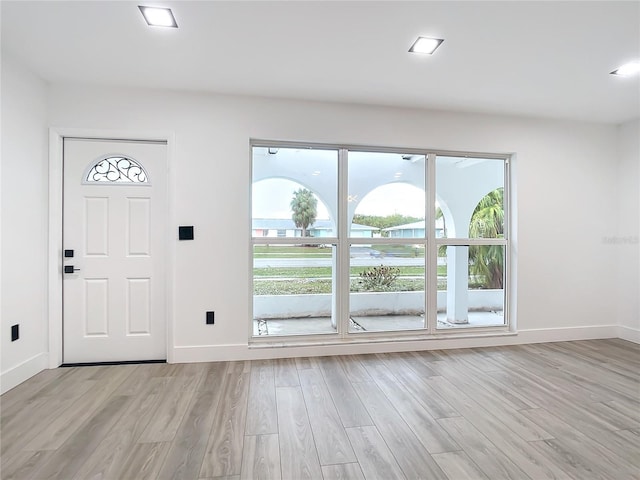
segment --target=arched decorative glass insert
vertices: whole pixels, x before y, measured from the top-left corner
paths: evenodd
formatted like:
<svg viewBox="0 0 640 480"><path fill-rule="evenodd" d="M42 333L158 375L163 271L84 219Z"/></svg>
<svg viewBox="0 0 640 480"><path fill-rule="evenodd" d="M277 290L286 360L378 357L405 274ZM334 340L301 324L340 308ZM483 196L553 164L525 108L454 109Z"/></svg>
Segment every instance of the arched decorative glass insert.
<svg viewBox="0 0 640 480"><path fill-rule="evenodd" d="M84 183L119 183L142 184L149 184L149 178L144 168L136 161L131 158L121 155L110 155L95 162L86 175L84 179Z"/></svg>

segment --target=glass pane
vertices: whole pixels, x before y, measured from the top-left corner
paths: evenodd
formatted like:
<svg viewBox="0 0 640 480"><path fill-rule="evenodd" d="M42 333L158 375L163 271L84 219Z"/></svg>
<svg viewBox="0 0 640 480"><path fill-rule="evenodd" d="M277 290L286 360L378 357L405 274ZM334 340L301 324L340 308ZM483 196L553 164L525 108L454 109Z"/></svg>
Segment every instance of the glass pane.
<svg viewBox="0 0 640 480"><path fill-rule="evenodd" d="M425 327L425 249L423 245L374 245L369 247L361 245L352 245L350 253L350 311L349 332L386 331L421 329Z"/></svg>
<svg viewBox="0 0 640 480"><path fill-rule="evenodd" d="M504 160L457 157L436 157L436 236L451 238L504 238Z"/></svg>
<svg viewBox="0 0 640 480"><path fill-rule="evenodd" d="M348 161L348 211L350 222L350 238L388 237L393 238L425 238L425 184L425 155L406 155L394 153L360 152L349 152Z"/></svg>
<svg viewBox="0 0 640 480"><path fill-rule="evenodd" d="M252 221L252 237L336 237L337 201L337 166L338 152L335 150L253 147Z"/></svg>
<svg viewBox="0 0 640 480"><path fill-rule="evenodd" d="M335 246L281 245L255 245L253 251L253 334L257 336L332 333L336 333L333 297L334 287Z"/></svg>
<svg viewBox="0 0 640 480"><path fill-rule="evenodd" d="M505 324L504 309L504 269L505 247L500 245L474 246L440 246L438 262L438 316L437 329L464 327L500 326Z"/></svg>

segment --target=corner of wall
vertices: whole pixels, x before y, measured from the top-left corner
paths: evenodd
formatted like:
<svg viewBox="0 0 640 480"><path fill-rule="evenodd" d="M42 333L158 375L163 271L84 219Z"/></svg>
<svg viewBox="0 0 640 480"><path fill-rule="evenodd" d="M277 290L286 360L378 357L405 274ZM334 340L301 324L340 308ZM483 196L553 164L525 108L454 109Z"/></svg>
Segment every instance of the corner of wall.
<svg viewBox="0 0 640 480"><path fill-rule="evenodd" d="M42 371L48 368L48 353L40 353L5 371L0 374L0 394L3 394Z"/></svg>
<svg viewBox="0 0 640 480"><path fill-rule="evenodd" d="M47 83L15 59L3 52L1 60L1 145L2 167L0 211L2 238L0 247L2 267L1 271L0 338L1 345L0 366L0 383L3 392L26 380L48 366L47 339L48 328L47 317L47 236L48 208L47 193L48 185L47 142ZM19 325L20 338L16 341L11 341L8 334L15 323Z"/></svg>
<svg viewBox="0 0 640 480"><path fill-rule="evenodd" d="M617 212L615 234L604 240L609 243L615 253L614 260L616 271L616 296L615 300L619 337L640 344L640 195L637 188L640 183L640 119L619 125L618 136L616 200Z"/></svg>

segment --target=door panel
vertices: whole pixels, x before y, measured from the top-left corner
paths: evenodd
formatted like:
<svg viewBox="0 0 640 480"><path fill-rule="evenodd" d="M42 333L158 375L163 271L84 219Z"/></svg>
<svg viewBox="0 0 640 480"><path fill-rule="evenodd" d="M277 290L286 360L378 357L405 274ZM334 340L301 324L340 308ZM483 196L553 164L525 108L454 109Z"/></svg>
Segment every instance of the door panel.
<svg viewBox="0 0 640 480"><path fill-rule="evenodd" d="M73 267L72 273L63 273L63 358L65 363L165 359L166 355L166 332L164 263L166 230L166 144L155 143L111 141L80 139L64 139L64 200L63 237L64 249L74 249L73 257L63 258L66 271Z"/></svg>

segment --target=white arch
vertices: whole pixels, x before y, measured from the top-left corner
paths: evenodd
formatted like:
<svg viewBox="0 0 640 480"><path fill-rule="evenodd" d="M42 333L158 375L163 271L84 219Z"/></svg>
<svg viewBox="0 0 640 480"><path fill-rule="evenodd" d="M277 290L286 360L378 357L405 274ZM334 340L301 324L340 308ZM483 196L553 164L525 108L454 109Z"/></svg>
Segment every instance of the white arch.
<svg viewBox="0 0 640 480"><path fill-rule="evenodd" d="M332 213L327 204L320 194L314 190L313 186L306 183L307 182L302 182L290 176L284 175L272 175L274 176L264 177L258 180L254 180L252 187L257 186L264 182L268 182L270 180L285 180L291 182L294 189L301 187L310 190L318 200L318 201L322 206L329 214L329 219L331 222L335 231L336 227L336 223L335 218ZM289 207L288 203L286 207Z"/></svg>

